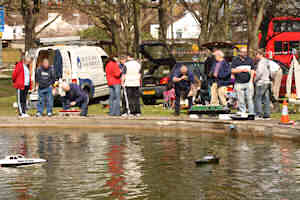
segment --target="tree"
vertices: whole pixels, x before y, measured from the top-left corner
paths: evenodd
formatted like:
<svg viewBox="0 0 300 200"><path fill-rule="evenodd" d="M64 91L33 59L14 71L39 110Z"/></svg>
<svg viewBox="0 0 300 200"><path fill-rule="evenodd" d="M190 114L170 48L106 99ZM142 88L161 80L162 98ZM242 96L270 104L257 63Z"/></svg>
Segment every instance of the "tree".
<svg viewBox="0 0 300 200"><path fill-rule="evenodd" d="M42 11L46 12L47 14L47 8L46 6L42 6L42 4L40 0L7 0L4 4L7 11L8 11L21 14L21 15L23 19L25 34L25 50L27 51L33 47L35 46L35 42L34 42L39 34L44 30L60 16L58 15L51 21L39 30L36 31L36 27L38 24Z"/></svg>
<svg viewBox="0 0 300 200"><path fill-rule="evenodd" d="M193 15L198 22L201 29L201 32L199 36L199 45L202 43L211 41L215 39L218 40L226 40L230 38L230 26L232 9L234 5L233 1L227 0L200 0L194 1L184 0L180 0L180 2L184 7L188 11L193 14Z"/></svg>
<svg viewBox="0 0 300 200"><path fill-rule="evenodd" d="M259 42L258 37L260 27L263 20L264 13L265 7L267 3L267 0L254 0L256 1L250 0L245 0L244 2L244 6L246 11L247 21L248 43L248 50L253 50L258 49ZM253 51L247 51L251 53Z"/></svg>
<svg viewBox="0 0 300 200"><path fill-rule="evenodd" d="M153 16L152 12L144 9L143 12L141 10L143 6L144 0L117 0L113 1L109 0L94 0L88 2L84 0L74 0L76 7L82 12L87 14L92 20L95 25L96 26L106 31L111 38L116 51L116 54L119 55L122 53L136 53L138 56L137 52L141 39L141 31L145 25L147 25Z"/></svg>

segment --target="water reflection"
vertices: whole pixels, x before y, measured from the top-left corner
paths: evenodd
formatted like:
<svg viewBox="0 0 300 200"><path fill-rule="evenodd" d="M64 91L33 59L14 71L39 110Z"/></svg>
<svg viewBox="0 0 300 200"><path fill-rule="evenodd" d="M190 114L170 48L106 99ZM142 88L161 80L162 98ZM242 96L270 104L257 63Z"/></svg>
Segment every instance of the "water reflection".
<svg viewBox="0 0 300 200"><path fill-rule="evenodd" d="M0 155L20 153L29 157L40 157L48 160L47 164L14 169L0 168L0 193L1 199L19 200L48 199L113 199L117 200L132 199L197 200L238 199L261 200L285 199L289 200L297 199L300 193L300 175L299 164L300 157L299 144L288 141L270 141L272 140L234 138L227 136L200 134L179 134L159 133L147 134L105 133L88 131L72 130L52 131L23 129L15 131L7 130L1 130L0 139ZM194 160L208 153L217 153L221 158L220 165L208 165L198 168L194 164Z"/></svg>

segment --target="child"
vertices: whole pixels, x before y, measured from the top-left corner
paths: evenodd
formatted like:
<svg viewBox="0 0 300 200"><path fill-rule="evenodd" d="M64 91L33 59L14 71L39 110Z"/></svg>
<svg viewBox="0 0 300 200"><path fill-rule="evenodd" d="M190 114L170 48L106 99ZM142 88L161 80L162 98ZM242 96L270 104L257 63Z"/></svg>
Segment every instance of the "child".
<svg viewBox="0 0 300 200"><path fill-rule="evenodd" d="M164 98L164 108L167 109L172 109L174 108L175 98L175 89L173 88L170 89L163 92Z"/></svg>

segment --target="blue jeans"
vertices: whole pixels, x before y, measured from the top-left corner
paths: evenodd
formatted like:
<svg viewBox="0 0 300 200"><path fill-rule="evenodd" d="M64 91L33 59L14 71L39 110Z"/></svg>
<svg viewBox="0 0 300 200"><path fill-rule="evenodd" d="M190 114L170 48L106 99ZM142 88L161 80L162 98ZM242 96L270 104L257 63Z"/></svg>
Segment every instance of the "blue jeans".
<svg viewBox="0 0 300 200"><path fill-rule="evenodd" d="M53 105L53 101L52 87L47 87L49 88L38 89L39 101L38 105L37 103L37 108L38 112L42 115L44 110L45 105L45 101L47 101L47 113L52 113Z"/></svg>
<svg viewBox="0 0 300 200"><path fill-rule="evenodd" d="M262 84L264 85L260 85L256 86L255 91L255 105L256 115L263 117L270 117L270 112L271 114L270 107L270 84ZM264 104L264 114L262 110L262 108L262 104Z"/></svg>
<svg viewBox="0 0 300 200"><path fill-rule="evenodd" d="M121 90L121 86L119 85L111 85L113 86L109 86L110 93L109 100L109 115L114 116L120 116L120 100Z"/></svg>
<svg viewBox="0 0 300 200"><path fill-rule="evenodd" d="M248 107L248 113L253 114L255 114L254 109L253 98L254 92L254 88L252 83L250 82L248 83L235 83L235 89L237 93L238 103L238 107L239 111L243 113L247 113L247 105Z"/></svg>

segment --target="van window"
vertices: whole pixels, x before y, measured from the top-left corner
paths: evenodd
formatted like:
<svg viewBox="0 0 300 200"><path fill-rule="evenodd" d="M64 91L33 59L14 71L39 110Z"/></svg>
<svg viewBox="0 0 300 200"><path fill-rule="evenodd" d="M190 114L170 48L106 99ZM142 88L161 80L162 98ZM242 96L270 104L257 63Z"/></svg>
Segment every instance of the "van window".
<svg viewBox="0 0 300 200"><path fill-rule="evenodd" d="M72 70L72 63L71 54L69 50L68 52L68 56L70 61L71 68Z"/></svg>
<svg viewBox="0 0 300 200"><path fill-rule="evenodd" d="M107 65L108 57L106 56L101 56L102 61L103 65L103 69L105 72L106 63Z"/></svg>

